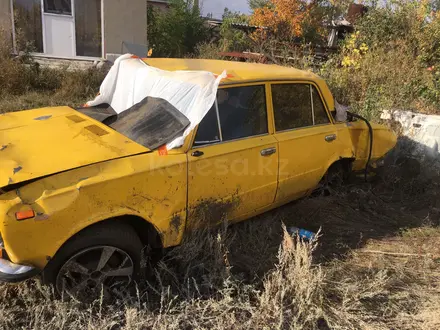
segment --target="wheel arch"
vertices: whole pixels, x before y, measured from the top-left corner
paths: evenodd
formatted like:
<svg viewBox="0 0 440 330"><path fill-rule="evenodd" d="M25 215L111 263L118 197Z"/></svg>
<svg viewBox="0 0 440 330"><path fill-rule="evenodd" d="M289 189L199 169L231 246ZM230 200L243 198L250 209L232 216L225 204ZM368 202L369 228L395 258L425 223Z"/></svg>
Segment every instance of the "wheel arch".
<svg viewBox="0 0 440 330"><path fill-rule="evenodd" d="M61 244L51 259L55 257L60 250L70 242L87 230L91 230L95 227L99 226L115 224L123 224L133 229L140 239L142 244L150 246L155 249L161 249L163 246L161 236L159 232L153 224L139 216L131 215L122 215L109 218L96 222L82 228L74 234Z"/></svg>
<svg viewBox="0 0 440 330"><path fill-rule="evenodd" d="M343 166L343 169L347 171L351 171L351 167L356 158L352 157L341 157L338 159L333 161L327 169L326 174L332 167L339 166Z"/></svg>
<svg viewBox="0 0 440 330"><path fill-rule="evenodd" d="M330 162L325 172L320 180L321 181L328 175L333 171L337 171L342 168L344 174L348 176L351 173L352 169L352 165L356 158L352 157L339 157L339 159L334 160Z"/></svg>
<svg viewBox="0 0 440 330"><path fill-rule="evenodd" d="M128 225L133 228L138 235L144 245L149 245L153 248L159 249L163 248L163 244L161 235L158 229L150 222L139 216L131 215L126 215L122 216L116 217L110 219L104 220L104 222L117 221Z"/></svg>

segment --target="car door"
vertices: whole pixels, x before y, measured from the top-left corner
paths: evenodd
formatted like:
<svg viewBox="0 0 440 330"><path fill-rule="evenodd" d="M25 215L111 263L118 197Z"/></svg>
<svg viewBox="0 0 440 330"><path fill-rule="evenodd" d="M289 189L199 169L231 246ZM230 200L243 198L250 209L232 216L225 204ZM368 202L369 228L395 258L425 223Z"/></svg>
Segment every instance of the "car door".
<svg viewBox="0 0 440 330"><path fill-rule="evenodd" d="M275 136L279 144L279 184L276 199L277 203L303 196L317 185L326 172L328 167L339 150L338 131L331 121L318 89L314 84L307 82L293 83L271 83L271 95L274 118Z"/></svg>
<svg viewBox="0 0 440 330"><path fill-rule="evenodd" d="M237 86L219 89L216 102L197 128L192 147L188 154L188 195L189 221L196 221L202 218L209 218L218 223L225 214L229 221L239 221L274 202L277 187L278 165L277 142L269 130L267 109L266 84L253 84L253 85Z"/></svg>

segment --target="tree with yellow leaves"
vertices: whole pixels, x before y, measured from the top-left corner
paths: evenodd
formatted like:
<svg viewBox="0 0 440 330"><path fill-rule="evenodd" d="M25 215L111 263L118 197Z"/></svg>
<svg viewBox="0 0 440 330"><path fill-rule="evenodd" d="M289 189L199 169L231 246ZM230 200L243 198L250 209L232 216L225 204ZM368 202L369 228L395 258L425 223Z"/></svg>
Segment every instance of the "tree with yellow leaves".
<svg viewBox="0 0 440 330"><path fill-rule="evenodd" d="M267 27L276 34L279 38L286 39L299 36L302 34L302 24L301 24L309 12L312 5L306 0L268 0L268 5L261 8L256 8L252 16L251 21L254 25Z"/></svg>
<svg viewBox="0 0 440 330"><path fill-rule="evenodd" d="M327 32L325 25L331 22L331 20L340 17L343 12L345 12L349 4L354 0L253 0L248 2L253 10L251 18L251 23L258 26L263 26L269 29L273 37L280 41L289 41L299 37L308 42L322 42ZM267 35L263 32L260 37Z"/></svg>

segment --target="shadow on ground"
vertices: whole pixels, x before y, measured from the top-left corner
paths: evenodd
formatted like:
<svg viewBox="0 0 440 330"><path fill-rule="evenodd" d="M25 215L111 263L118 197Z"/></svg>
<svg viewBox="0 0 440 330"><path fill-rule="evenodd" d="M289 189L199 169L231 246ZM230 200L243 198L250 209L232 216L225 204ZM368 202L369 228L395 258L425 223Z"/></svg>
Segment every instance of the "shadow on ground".
<svg viewBox="0 0 440 330"><path fill-rule="evenodd" d="M319 245L314 255L315 262L319 263L331 261L335 258L343 258L350 250L361 248L371 239L381 239L398 235L404 230L419 227L440 225L440 200L438 196L440 182L434 165L435 159L426 160L421 169L419 161L412 157L402 156L402 149L408 149L408 139L402 138L395 152L388 157L383 171L366 182L358 177L348 184L336 188L330 196L312 197L294 202L245 222L231 226L230 229L234 237L229 248L229 257L233 272L240 273L249 281L253 281L256 277L261 279L276 264L278 251L282 238L282 223L320 233ZM414 148L413 141L410 149Z"/></svg>

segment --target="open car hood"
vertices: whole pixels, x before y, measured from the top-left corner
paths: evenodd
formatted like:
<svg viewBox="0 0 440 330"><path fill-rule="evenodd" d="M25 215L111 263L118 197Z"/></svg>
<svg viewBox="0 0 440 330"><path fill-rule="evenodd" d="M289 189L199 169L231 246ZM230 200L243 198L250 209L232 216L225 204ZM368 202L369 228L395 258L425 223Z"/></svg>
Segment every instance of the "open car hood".
<svg viewBox="0 0 440 330"><path fill-rule="evenodd" d="M87 165L118 158L148 152L149 148L137 143L100 122L89 117L69 107L54 107L8 113L0 115L0 188Z"/></svg>

